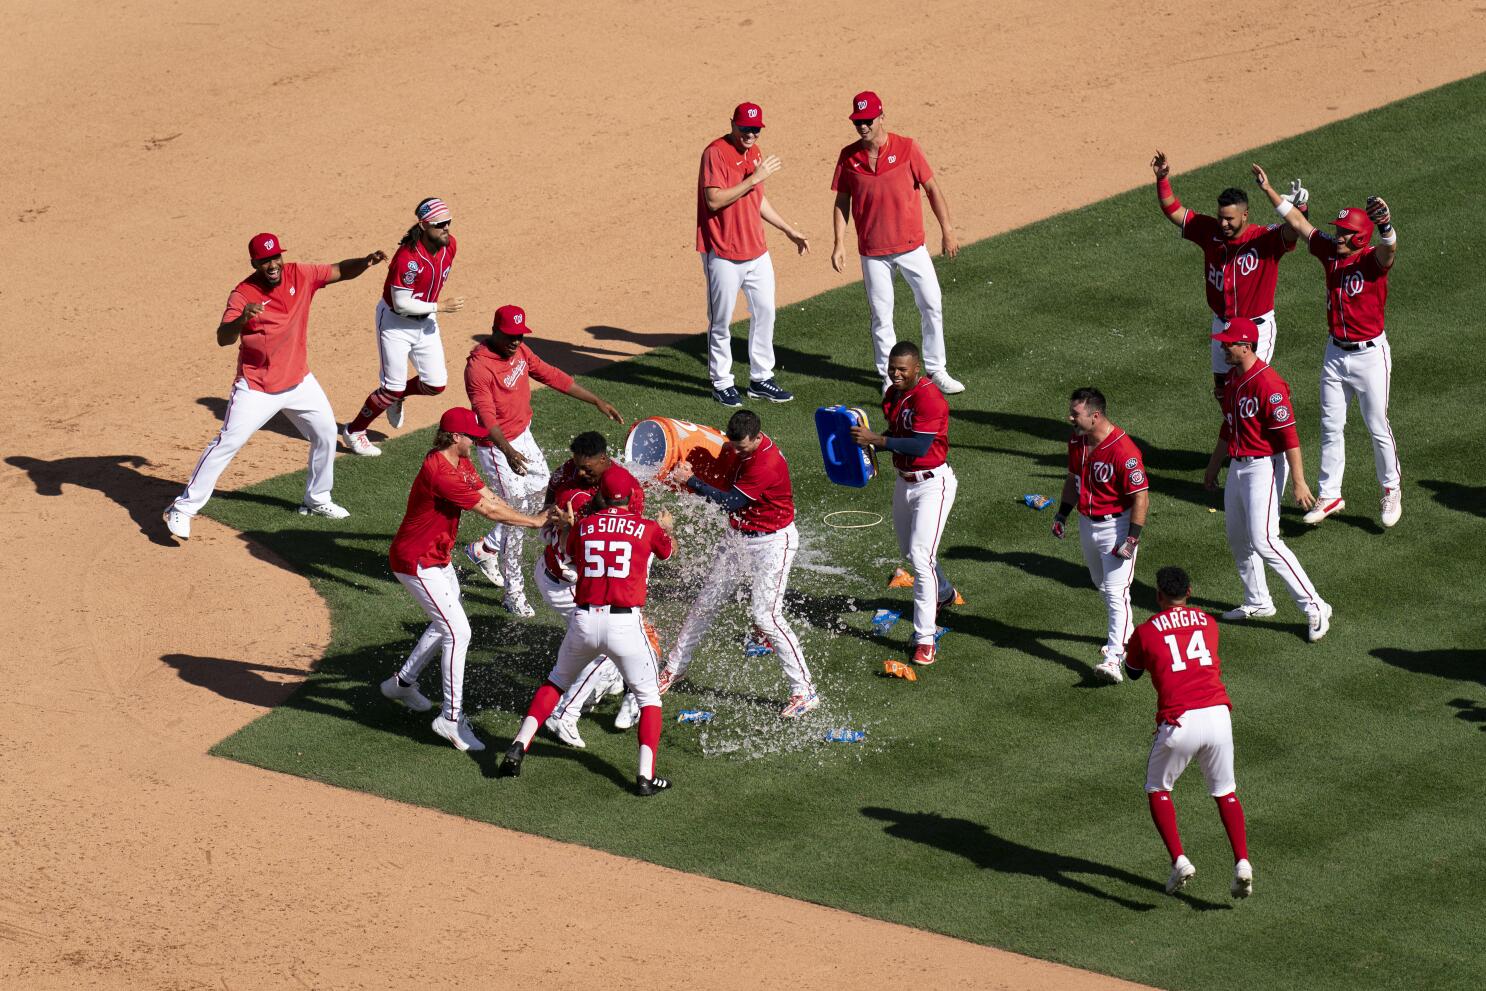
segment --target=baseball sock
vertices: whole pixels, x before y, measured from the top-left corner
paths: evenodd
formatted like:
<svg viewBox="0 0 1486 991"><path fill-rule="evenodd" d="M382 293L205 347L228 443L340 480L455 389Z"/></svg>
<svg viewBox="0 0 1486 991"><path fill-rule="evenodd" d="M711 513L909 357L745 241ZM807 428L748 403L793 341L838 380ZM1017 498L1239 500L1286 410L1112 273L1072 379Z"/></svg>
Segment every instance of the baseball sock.
<svg viewBox="0 0 1486 991"><path fill-rule="evenodd" d="M364 431L373 422L390 406L405 395L405 391L393 391L380 387L369 395L357 416L347 426L347 430L353 433Z"/></svg>
<svg viewBox="0 0 1486 991"><path fill-rule="evenodd" d="M445 386L431 386L422 382L420 377L414 376L408 383L402 394L403 397L414 395L437 396L445 390Z"/></svg>
<svg viewBox="0 0 1486 991"><path fill-rule="evenodd" d="M1175 811L1169 792L1160 791L1148 793L1148 797L1152 818L1173 862L1184 853L1178 830Z"/></svg>
<svg viewBox="0 0 1486 991"><path fill-rule="evenodd" d="M639 752L638 775L649 780L655 776L655 760L662 727L662 711L659 705L641 707L638 725Z"/></svg>
<svg viewBox="0 0 1486 991"><path fill-rule="evenodd" d="M1245 816L1235 791L1226 795L1217 797L1216 801L1220 817L1233 849L1235 861L1248 859Z"/></svg>
<svg viewBox="0 0 1486 991"><path fill-rule="evenodd" d="M562 695L562 691L548 680L537 690L529 707L528 712L521 725L515 740L522 745L523 750L528 750L538 728L551 715Z"/></svg>

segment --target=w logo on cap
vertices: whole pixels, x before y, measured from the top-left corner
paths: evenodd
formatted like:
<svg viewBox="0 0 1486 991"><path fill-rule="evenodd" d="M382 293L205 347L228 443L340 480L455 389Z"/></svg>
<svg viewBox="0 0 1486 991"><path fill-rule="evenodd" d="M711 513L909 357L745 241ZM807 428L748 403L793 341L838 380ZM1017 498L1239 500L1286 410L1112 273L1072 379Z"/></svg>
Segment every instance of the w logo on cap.
<svg viewBox="0 0 1486 991"><path fill-rule="evenodd" d="M1342 220L1347 218L1349 211L1350 210L1344 209L1338 213L1337 218L1338 220Z"/></svg>
<svg viewBox="0 0 1486 991"><path fill-rule="evenodd" d="M518 313L512 316L513 323L519 325L523 324L524 320L524 314Z"/></svg>
<svg viewBox="0 0 1486 991"><path fill-rule="evenodd" d="M273 249L275 245L274 239L270 238L264 240L263 245L264 249Z"/></svg>
<svg viewBox="0 0 1486 991"><path fill-rule="evenodd" d="M758 118L758 108L749 108L747 111L747 116L750 118Z"/></svg>
<svg viewBox="0 0 1486 991"><path fill-rule="evenodd" d="M868 103L865 99L856 101L856 110L866 110Z"/></svg>

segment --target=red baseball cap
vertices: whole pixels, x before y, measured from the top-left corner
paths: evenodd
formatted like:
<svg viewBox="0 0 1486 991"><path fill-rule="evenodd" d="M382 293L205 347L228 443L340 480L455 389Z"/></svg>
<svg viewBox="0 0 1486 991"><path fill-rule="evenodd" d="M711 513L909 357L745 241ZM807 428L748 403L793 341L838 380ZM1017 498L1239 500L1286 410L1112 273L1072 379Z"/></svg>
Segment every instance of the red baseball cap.
<svg viewBox="0 0 1486 991"><path fill-rule="evenodd" d="M441 417L439 424L439 430L446 432L463 434L472 438L481 440L489 438L489 430L481 425L474 411L464 406L447 409Z"/></svg>
<svg viewBox="0 0 1486 991"><path fill-rule="evenodd" d="M524 310L518 306L509 304L499 307L495 312L492 328L493 331L512 336L517 336L529 333L530 329L526 322L526 316Z"/></svg>
<svg viewBox="0 0 1486 991"><path fill-rule="evenodd" d="M849 117L852 121L872 120L883 114L883 107L881 101L875 92L869 91L864 91L853 97L852 111Z"/></svg>
<svg viewBox="0 0 1486 991"><path fill-rule="evenodd" d="M1362 236L1364 242L1370 241L1374 230L1374 224L1363 208L1349 207L1340 211L1336 220L1332 221L1333 226L1345 230L1351 231Z"/></svg>
<svg viewBox="0 0 1486 991"><path fill-rule="evenodd" d="M575 513L581 510L592 500L593 496L589 490L569 487L559 490L554 499L554 505L564 508L571 508Z"/></svg>
<svg viewBox="0 0 1486 991"><path fill-rule="evenodd" d="M736 126L751 127L765 127L761 108L756 103L746 102L738 105L734 111L731 123Z"/></svg>
<svg viewBox="0 0 1486 991"><path fill-rule="evenodd" d="M598 487L600 495L606 504L613 504L622 499L627 504L638 485L632 474L618 464L612 464L601 476Z"/></svg>
<svg viewBox="0 0 1486 991"><path fill-rule="evenodd" d="M1248 318L1234 318L1226 324L1225 328L1222 332L1211 335L1212 340L1222 343L1245 343L1256 344L1259 339L1259 331L1254 321Z"/></svg>
<svg viewBox="0 0 1486 991"><path fill-rule="evenodd" d="M283 245L277 235L270 233L260 233L251 238L249 248L250 260L255 263L283 253Z"/></svg>

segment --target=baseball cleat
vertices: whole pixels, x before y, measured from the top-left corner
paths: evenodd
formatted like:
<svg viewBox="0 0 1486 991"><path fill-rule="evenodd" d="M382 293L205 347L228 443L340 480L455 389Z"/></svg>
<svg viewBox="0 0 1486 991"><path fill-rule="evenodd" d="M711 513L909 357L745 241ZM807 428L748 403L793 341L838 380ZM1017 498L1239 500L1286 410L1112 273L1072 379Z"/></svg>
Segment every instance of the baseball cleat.
<svg viewBox="0 0 1486 991"><path fill-rule="evenodd" d="M513 741L504 754L496 772L498 777L520 777L522 765L525 754L525 750L520 743Z"/></svg>
<svg viewBox="0 0 1486 991"><path fill-rule="evenodd" d="M1310 525L1317 525L1329 516L1344 509L1346 504L1342 498L1327 500L1318 500L1308 512L1303 516L1303 522Z"/></svg>
<svg viewBox="0 0 1486 991"><path fill-rule="evenodd" d="M1254 618L1264 618L1274 616L1276 612L1274 605L1264 606L1257 606L1241 605L1221 614L1222 619L1230 621L1241 621Z"/></svg>
<svg viewBox="0 0 1486 991"><path fill-rule="evenodd" d="M351 514L344 508L330 501L319 503L308 503L302 504L298 511L300 515L313 515L336 520L348 518Z"/></svg>
<svg viewBox="0 0 1486 991"><path fill-rule="evenodd" d="M364 430L353 432L346 428L342 428L341 434L344 442L351 452L360 456L371 457L379 456L382 452L368 438Z"/></svg>
<svg viewBox="0 0 1486 991"><path fill-rule="evenodd" d="M424 696L419 691L416 685L402 685L395 674L380 684L381 694L388 699L398 703L416 712L423 712L430 711L434 705Z"/></svg>
<svg viewBox="0 0 1486 991"><path fill-rule="evenodd" d="M1175 861L1165 886L1165 890L1168 895L1173 895L1184 888L1196 872L1195 867L1185 855L1181 855Z"/></svg>
<svg viewBox="0 0 1486 991"><path fill-rule="evenodd" d="M793 695L780 712L781 718L798 718L818 708L820 704L819 694L812 692L807 695Z"/></svg>
<svg viewBox="0 0 1486 991"><path fill-rule="evenodd" d="M1096 678L1112 684L1119 684L1125 679L1121 668L1122 660L1117 657L1107 657L1093 668L1093 672Z"/></svg>
<svg viewBox="0 0 1486 991"><path fill-rule="evenodd" d="M1328 631L1333 610L1329 604L1323 602L1314 616L1310 617L1307 633L1308 642L1316 642L1322 639Z"/></svg>
<svg viewBox="0 0 1486 991"><path fill-rule="evenodd" d="M953 378L945 369L930 374L930 380L945 394L957 394L965 391L964 384Z"/></svg>
<svg viewBox="0 0 1486 991"><path fill-rule="evenodd" d="M928 666L935 663L937 656L937 649L935 643L921 643L917 645L911 659L913 663L922 666Z"/></svg>
<svg viewBox="0 0 1486 991"><path fill-rule="evenodd" d="M723 389L714 389L712 393L713 399L722 405L729 408L741 408L743 404L741 396L735 387L730 387Z"/></svg>
<svg viewBox="0 0 1486 991"><path fill-rule="evenodd" d="M1385 488L1381 497L1380 512L1381 524L1385 527L1392 527L1398 522L1402 514L1401 501L1401 490L1394 488Z"/></svg>
<svg viewBox="0 0 1486 991"><path fill-rule="evenodd" d="M906 569L899 567L891 575L887 587L892 588L913 588L914 578L911 572Z"/></svg>
<svg viewBox="0 0 1486 991"><path fill-rule="evenodd" d="M664 667L659 673L657 680L658 694L662 695L666 694L674 682L675 676L669 667ZM619 682L622 687L622 676Z"/></svg>
<svg viewBox="0 0 1486 991"><path fill-rule="evenodd" d="M613 726L618 730L627 730L635 725L638 719L639 707L636 696L632 693L627 693L624 697L616 714Z"/></svg>
<svg viewBox="0 0 1486 991"><path fill-rule="evenodd" d="M1248 898L1252 894L1253 880L1253 874L1252 867L1247 859L1238 861L1235 867L1233 880L1230 887L1231 896L1236 899Z"/></svg>
<svg viewBox="0 0 1486 991"><path fill-rule="evenodd" d="M544 724L545 728L563 742L578 749L586 749L586 745L578 732L575 720L571 722L565 719L560 719L554 716L548 718Z"/></svg>
<svg viewBox="0 0 1486 991"><path fill-rule="evenodd" d="M457 721L451 720L441 714L433 720L431 725L434 732L448 741L460 752L485 750L485 745L474 733L467 720L462 717Z"/></svg>
<svg viewBox="0 0 1486 991"><path fill-rule="evenodd" d="M761 382L751 382L747 389L747 394L750 398L763 399L776 403L785 403L794 400L793 394L778 386L772 378Z"/></svg>
<svg viewBox="0 0 1486 991"><path fill-rule="evenodd" d="M392 428L397 429L402 426L404 419L404 400L398 399L386 409L385 415L388 423Z"/></svg>
<svg viewBox="0 0 1486 991"><path fill-rule="evenodd" d="M465 546L465 554L497 588L504 588L505 581L501 571L499 557L497 553L485 550L483 538Z"/></svg>
<svg viewBox="0 0 1486 991"><path fill-rule="evenodd" d="M518 591L514 592L508 591L502 602L502 606L510 613L519 618L530 618L535 616L535 611L526 598L523 592Z"/></svg>
<svg viewBox="0 0 1486 991"><path fill-rule="evenodd" d="M637 774L636 779L636 793L642 797L649 797L671 788L673 784L667 779L658 777L646 778Z"/></svg>
<svg viewBox="0 0 1486 991"><path fill-rule="evenodd" d="M182 540L189 539L192 516L180 510L172 503L163 514L163 518L168 530L173 537Z"/></svg>
<svg viewBox="0 0 1486 991"><path fill-rule="evenodd" d="M936 623L940 614L945 610L953 607L966 605L966 601L956 588L952 587L949 595L939 601L936 606Z"/></svg>

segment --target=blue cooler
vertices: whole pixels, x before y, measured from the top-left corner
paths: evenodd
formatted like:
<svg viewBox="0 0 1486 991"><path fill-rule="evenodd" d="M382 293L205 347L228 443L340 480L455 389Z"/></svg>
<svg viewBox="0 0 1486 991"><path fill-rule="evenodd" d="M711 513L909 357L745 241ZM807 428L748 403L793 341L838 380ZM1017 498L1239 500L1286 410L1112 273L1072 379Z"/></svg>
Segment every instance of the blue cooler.
<svg viewBox="0 0 1486 991"><path fill-rule="evenodd" d="M863 410L842 405L817 408L815 419L826 474L830 481L840 485L859 488L866 486L876 473L874 461L866 449L854 442L851 436L851 428L858 425L867 426L868 420Z"/></svg>

